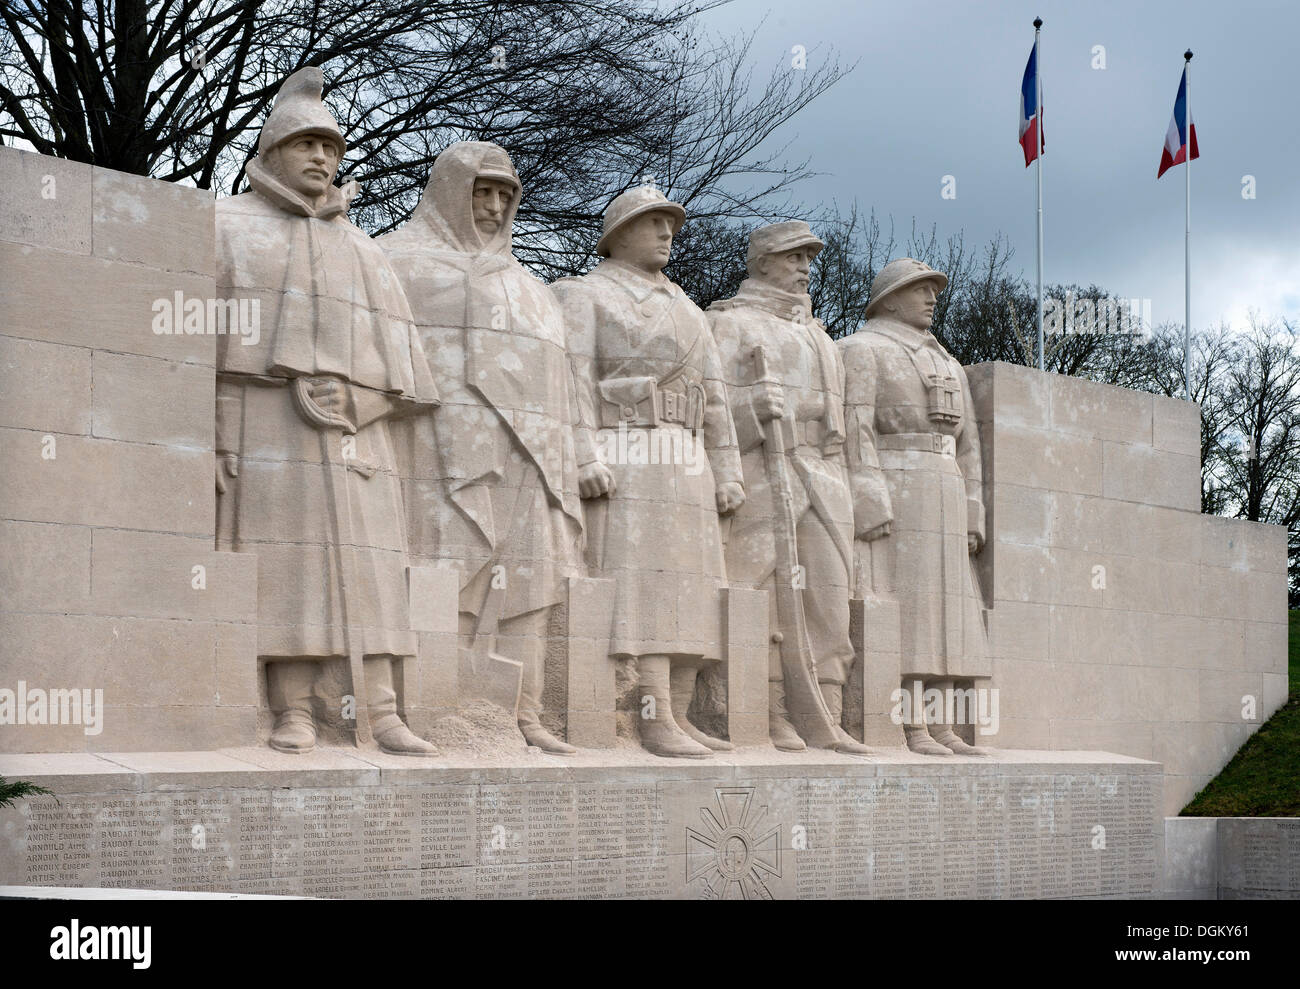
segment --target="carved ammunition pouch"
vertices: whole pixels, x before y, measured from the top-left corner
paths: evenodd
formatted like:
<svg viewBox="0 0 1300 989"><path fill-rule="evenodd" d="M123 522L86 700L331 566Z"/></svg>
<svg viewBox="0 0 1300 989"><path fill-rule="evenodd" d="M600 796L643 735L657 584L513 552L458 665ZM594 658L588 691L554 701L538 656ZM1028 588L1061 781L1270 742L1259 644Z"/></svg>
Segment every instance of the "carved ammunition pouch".
<svg viewBox="0 0 1300 989"><path fill-rule="evenodd" d="M598 383L601 400L600 411L600 428L618 428L621 424L627 427L654 428L662 425L677 424L693 432L703 427L705 399L704 388L698 384L688 384L679 378L673 382L673 387L661 388L654 378L646 376L604 379Z"/></svg>
<svg viewBox="0 0 1300 989"><path fill-rule="evenodd" d="M793 422L793 431L791 449L800 455L830 458L842 451L844 443L844 435L838 429L828 428L824 418L819 417L814 419L799 419Z"/></svg>

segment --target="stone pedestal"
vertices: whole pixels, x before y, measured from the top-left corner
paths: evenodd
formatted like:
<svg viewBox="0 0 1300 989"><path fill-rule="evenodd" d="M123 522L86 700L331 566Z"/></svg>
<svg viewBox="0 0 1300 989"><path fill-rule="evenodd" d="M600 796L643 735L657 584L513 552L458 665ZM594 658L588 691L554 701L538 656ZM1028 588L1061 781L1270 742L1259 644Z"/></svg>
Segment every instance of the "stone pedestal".
<svg viewBox="0 0 1300 989"><path fill-rule="evenodd" d="M871 759L752 750L705 763L657 759L638 751L587 751L569 759L529 755L477 767L429 759L408 760L339 747L297 757L251 747L214 752L0 757L0 775L33 779L58 793L0 813L0 885L86 886L366 898L936 898L1142 897L1157 894L1163 857L1162 778L1159 764L1101 753L999 752L994 758L925 759L900 750Z"/></svg>

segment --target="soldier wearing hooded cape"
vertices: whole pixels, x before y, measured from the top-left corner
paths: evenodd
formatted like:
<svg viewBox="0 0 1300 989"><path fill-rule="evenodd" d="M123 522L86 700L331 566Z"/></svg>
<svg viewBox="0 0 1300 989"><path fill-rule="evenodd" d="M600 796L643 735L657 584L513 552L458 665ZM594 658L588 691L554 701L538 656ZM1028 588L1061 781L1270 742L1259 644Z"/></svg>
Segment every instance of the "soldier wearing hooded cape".
<svg viewBox="0 0 1300 989"><path fill-rule="evenodd" d="M581 513L576 480L572 370L567 358L564 317L552 291L513 258L511 225L519 204L520 182L505 149L488 142L457 142L438 155L421 200L407 226L379 240L409 297L443 403L436 417L409 421L401 444L412 552L415 557L459 570L462 633L491 634L478 626L491 594L499 594L497 649L524 666L518 721L528 741L556 754L574 751L540 726L546 624L552 607L564 598L564 579L580 572ZM514 191L493 232L485 234L473 211L476 182L500 183Z"/></svg>
<svg viewBox="0 0 1300 989"><path fill-rule="evenodd" d="M253 190L216 203L217 291L226 299L257 299L261 305L259 334L218 337L216 415L218 548L258 555L258 655L267 660L268 695L276 721L270 744L287 751L307 751L316 744L312 699L320 658L348 656L347 636L359 634L365 660L368 704L374 735L384 749L409 754L433 750L406 730L396 711L391 658L415 655L406 594L406 536L388 419L433 408L437 394L402 289L379 247L347 219L342 191L329 183L346 146L337 124L321 101L322 73L307 67L285 81L260 136L259 153L246 170ZM320 150L319 173L328 173L319 198L305 195L286 170L282 150L304 135L321 137L338 152L331 160ZM342 393L347 430L326 426L323 411L304 395L323 382Z"/></svg>

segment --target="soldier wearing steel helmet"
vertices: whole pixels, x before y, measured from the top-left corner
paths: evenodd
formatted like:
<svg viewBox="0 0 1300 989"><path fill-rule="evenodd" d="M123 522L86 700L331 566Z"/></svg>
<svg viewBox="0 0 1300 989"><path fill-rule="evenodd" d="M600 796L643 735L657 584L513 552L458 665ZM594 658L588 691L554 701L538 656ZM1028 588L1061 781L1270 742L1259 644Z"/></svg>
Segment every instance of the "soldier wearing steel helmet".
<svg viewBox="0 0 1300 989"><path fill-rule="evenodd" d="M902 687L911 694L919 682L926 692L990 675L984 605L971 557L980 552L985 540L985 511L979 438L965 371L929 331L937 295L947 286L947 276L918 260L907 258L892 261L875 277L863 327L838 342L846 367L846 452L854 510L858 593L873 591L895 597L899 606ZM920 697L912 697L904 736L911 751L935 755L983 753L958 737L946 714L928 716Z"/></svg>
<svg viewBox="0 0 1300 989"><path fill-rule="evenodd" d="M580 493L585 500L587 558L592 574L617 581L611 656L637 660L641 742L648 750L662 756L700 758L732 746L697 729L686 717L699 666L721 659L721 589L727 584L718 514L734 511L744 500L740 462L716 347L704 313L661 271L669 260L672 240L686 218L684 209L648 185L622 192L607 209L597 253L606 259L583 277L558 280L553 286L564 306L581 420L577 441L590 434L594 442L578 452Z"/></svg>

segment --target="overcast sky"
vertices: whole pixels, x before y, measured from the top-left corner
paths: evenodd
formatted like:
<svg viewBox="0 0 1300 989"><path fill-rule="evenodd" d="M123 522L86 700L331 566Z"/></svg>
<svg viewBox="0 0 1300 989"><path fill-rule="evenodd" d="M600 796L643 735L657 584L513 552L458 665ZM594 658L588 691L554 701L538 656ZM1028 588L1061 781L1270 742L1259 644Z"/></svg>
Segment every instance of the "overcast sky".
<svg viewBox="0 0 1300 989"><path fill-rule="evenodd" d="M1119 296L1151 299L1153 322L1184 321L1184 166L1155 177L1187 47L1194 51L1188 91L1201 155L1192 165L1192 324L1198 328L1223 319L1239 327L1250 309L1300 322L1300 57L1300 3L1280 0L1035 0L926 0L922 3L836 0L736 0L705 18L710 29L729 35L753 29L766 14L753 49L759 67L790 63L792 45L805 45L811 68L834 48L842 63L859 65L783 132L821 173L798 192L807 203L852 202L892 217L900 230L937 223L941 235L964 228L969 242L983 243L1000 230L1016 249L1012 264L1032 281L1035 276L1035 166L1026 169L1017 139L1019 88L1038 15L1044 19L1041 53L1047 150L1044 160L1045 279L1051 282L1095 283ZM940 198L943 175L956 177L956 200ZM1241 196L1245 175L1254 175L1257 199ZM1105 47L1105 69L1092 68L1095 45Z"/></svg>

